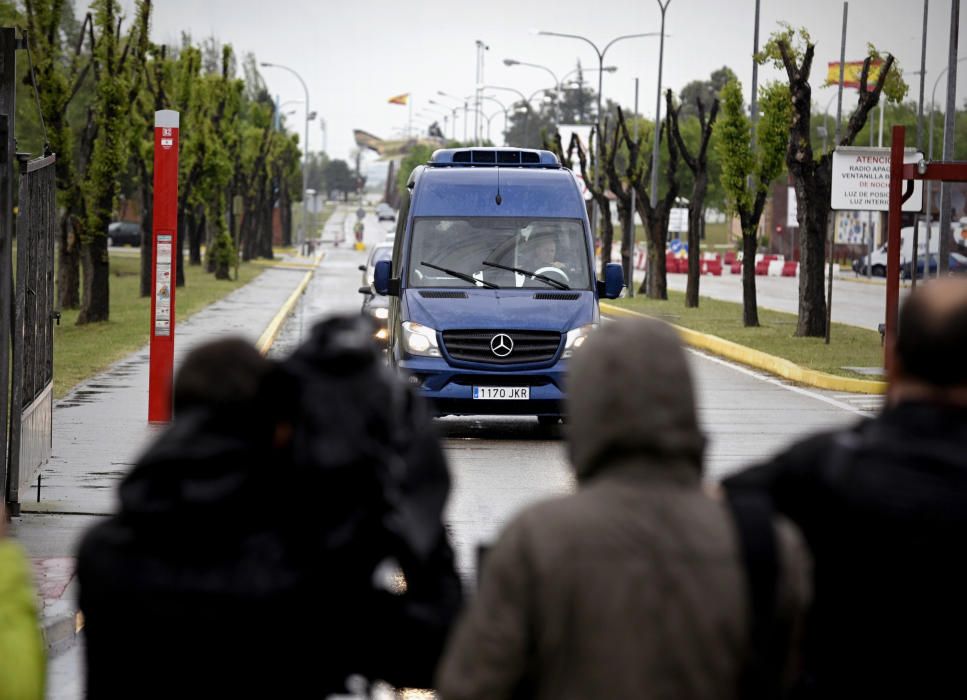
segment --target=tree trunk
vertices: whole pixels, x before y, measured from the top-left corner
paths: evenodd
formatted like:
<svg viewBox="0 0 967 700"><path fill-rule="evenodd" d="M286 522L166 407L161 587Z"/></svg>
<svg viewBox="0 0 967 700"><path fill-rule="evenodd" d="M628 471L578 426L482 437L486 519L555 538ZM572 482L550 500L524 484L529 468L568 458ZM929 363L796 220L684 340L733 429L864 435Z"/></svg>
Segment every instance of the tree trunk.
<svg viewBox="0 0 967 700"><path fill-rule="evenodd" d="M611 219L610 201L604 195L597 199L600 213L601 231L601 258L600 262L601 270L601 279L605 279L605 272L607 264L611 262L613 247L614 232L613 223Z"/></svg>
<svg viewBox="0 0 967 700"><path fill-rule="evenodd" d="M153 201L152 186L147 180L148 176L144 168L141 169L142 184L141 188L142 206L140 261L140 278L139 293L140 297L151 297L151 282L152 272L151 268L153 253Z"/></svg>
<svg viewBox="0 0 967 700"><path fill-rule="evenodd" d="M689 308L697 308L699 304L701 237L701 229L703 221L704 201L707 188L707 171L703 170L696 174L689 206L688 255L688 273L685 305Z"/></svg>
<svg viewBox="0 0 967 700"><path fill-rule="evenodd" d="M649 237L647 269L647 274L638 291L641 294L646 294L649 298L667 300L667 274L666 261L664 253L664 246L658 247L653 239Z"/></svg>
<svg viewBox="0 0 967 700"><path fill-rule="evenodd" d="M756 228L747 229L743 225L742 241L743 255L742 274L743 296L743 323L745 327L755 327L759 326L757 307L755 270L755 260L757 245Z"/></svg>
<svg viewBox="0 0 967 700"><path fill-rule="evenodd" d="M109 295L109 262L106 235L94 235L91 240L82 246L83 274L83 304L77 320L78 325L96 322L107 321L109 317L110 302Z"/></svg>
<svg viewBox="0 0 967 700"><path fill-rule="evenodd" d="M281 178L279 202L281 230L282 236L282 246L287 247L292 245L292 229L291 200L285 178Z"/></svg>
<svg viewBox="0 0 967 700"><path fill-rule="evenodd" d="M58 291L60 309L76 309L80 307L80 243L73 217L68 213L61 219L61 230L59 242Z"/></svg>
<svg viewBox="0 0 967 700"><path fill-rule="evenodd" d="M219 258L215 263L214 273L215 279L222 280L230 280L230 266L228 260L222 256L219 256Z"/></svg>
<svg viewBox="0 0 967 700"><path fill-rule="evenodd" d="M636 199L639 215L645 223L647 246L646 276L639 288L638 292L654 299L667 299L667 270L665 257L669 211L664 207L664 200L659 201L658 207L652 209L648 201L638 197Z"/></svg>
<svg viewBox="0 0 967 700"><path fill-rule="evenodd" d="M202 264L201 251L201 247L205 226L205 218L203 210L199 208L199 210L192 213L189 223L188 235L189 251L189 264L194 266Z"/></svg>
<svg viewBox="0 0 967 700"><path fill-rule="evenodd" d="M619 200L616 203L622 235L621 250L622 267L626 284L632 279L631 271L633 270L634 260L634 253L632 242L634 236L633 223L634 217L631 211L630 196L623 198L619 196Z"/></svg>
<svg viewBox="0 0 967 700"><path fill-rule="evenodd" d="M830 189L829 182L823 175L823 168L817 168L811 177L804 177L796 180L796 191L799 217L800 237L799 311L796 336L821 337L825 336L826 314L826 303L824 286L825 276L825 258Z"/></svg>
<svg viewBox="0 0 967 700"><path fill-rule="evenodd" d="M184 267L185 261L184 250L188 220L184 208L179 207L176 237L175 272L176 288L185 287Z"/></svg>

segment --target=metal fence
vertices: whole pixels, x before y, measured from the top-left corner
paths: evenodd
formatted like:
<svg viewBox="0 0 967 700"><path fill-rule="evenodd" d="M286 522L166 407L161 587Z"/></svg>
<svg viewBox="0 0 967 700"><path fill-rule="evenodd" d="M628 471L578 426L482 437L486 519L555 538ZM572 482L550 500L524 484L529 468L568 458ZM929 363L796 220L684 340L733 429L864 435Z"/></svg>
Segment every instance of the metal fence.
<svg viewBox="0 0 967 700"><path fill-rule="evenodd" d="M10 408L10 445L8 458L7 501L16 509L19 501L50 456L52 442L53 380L53 345L56 208L55 155L21 162L21 167L17 225L17 258L14 297L12 344L12 386Z"/></svg>

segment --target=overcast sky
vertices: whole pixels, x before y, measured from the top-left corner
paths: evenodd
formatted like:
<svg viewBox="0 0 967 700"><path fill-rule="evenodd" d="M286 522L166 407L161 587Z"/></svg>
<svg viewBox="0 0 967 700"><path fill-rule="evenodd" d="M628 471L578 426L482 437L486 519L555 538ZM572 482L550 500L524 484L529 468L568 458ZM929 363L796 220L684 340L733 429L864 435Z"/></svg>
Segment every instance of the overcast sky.
<svg viewBox="0 0 967 700"><path fill-rule="evenodd" d="M347 158L354 145L352 130L357 127L388 139L407 122L407 108L386 103L389 96L410 92L414 113L429 108L439 89L460 96L472 94L475 81L475 39L486 41L485 82L513 87L528 94L552 84L551 76L539 69L503 66L505 57L545 65L561 76L581 61L585 67L597 66L597 57L589 45L576 40L534 35L538 29L586 35L600 46L621 34L658 31L661 17L656 0L473 0L361 0L357 2L316 0L156 0L152 29L155 41L177 43L183 29L199 40L211 34L240 52L254 52L259 60L284 64L298 71L308 84L312 109L320 112L328 126L327 150L334 157ZM667 12L663 84L677 91L690 80L704 78L724 64L736 71L749 94L755 0L672 0ZM851 0L846 60L861 60L868 42L896 55L917 99L923 3L899 0ZM781 20L808 29L817 45L814 87L820 83L828 61L838 60L843 3L835 0L761 0L761 32L764 41ZM658 60L658 37L620 41L608 51L604 63L617 66L618 72L605 75L603 95L630 107L634 101L634 78L640 78L641 113L654 115ZM930 2L926 88L927 100L939 72L945 67L950 33L950 0ZM263 69L269 89L283 101L301 99L304 93L296 78L278 69ZM967 62L958 73L958 104L967 96ZM322 147L322 133L317 121L310 128L310 149ZM813 90L817 106L824 109L834 89ZM760 82L778 77L772 68L760 70ZM120 0L130 16L135 0ZM302 124L302 111L290 117L290 124ZM939 103L946 87L945 77L936 91ZM503 117L493 119L495 139ZM967 21L961 16L962 43ZM489 102L488 115L497 106Z"/></svg>

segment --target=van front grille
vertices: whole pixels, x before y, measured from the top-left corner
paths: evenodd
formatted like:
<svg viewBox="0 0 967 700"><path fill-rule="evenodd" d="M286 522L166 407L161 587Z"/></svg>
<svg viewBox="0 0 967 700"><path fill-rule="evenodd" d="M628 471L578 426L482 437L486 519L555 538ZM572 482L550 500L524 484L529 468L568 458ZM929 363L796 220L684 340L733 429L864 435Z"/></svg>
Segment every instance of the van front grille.
<svg viewBox="0 0 967 700"><path fill-rule="evenodd" d="M549 362L557 356L561 343L561 333L552 331L492 330L449 330L442 333L444 346L448 354L455 360L501 365Z"/></svg>

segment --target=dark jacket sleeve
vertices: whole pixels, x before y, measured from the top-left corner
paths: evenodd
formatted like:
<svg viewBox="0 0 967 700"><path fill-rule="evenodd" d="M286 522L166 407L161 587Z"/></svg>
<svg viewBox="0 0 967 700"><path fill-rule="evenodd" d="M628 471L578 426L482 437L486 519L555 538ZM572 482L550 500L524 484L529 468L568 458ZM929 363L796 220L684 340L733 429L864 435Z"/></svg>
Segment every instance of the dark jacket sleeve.
<svg viewBox="0 0 967 700"><path fill-rule="evenodd" d="M816 511L815 505L820 485L818 476L829 449L831 434L821 434L806 439L795 444L769 461L742 471L723 480L722 485L727 491L754 490L765 492L769 497L776 512L787 517L801 528L810 517L815 517Z"/></svg>
<svg viewBox="0 0 967 700"><path fill-rule="evenodd" d="M527 674L527 666L533 644L531 629L536 612L533 608L533 582L528 563L525 527L519 519L507 528L487 556L477 597L465 613L448 645L437 676L437 688L443 700L498 700L514 697Z"/></svg>

